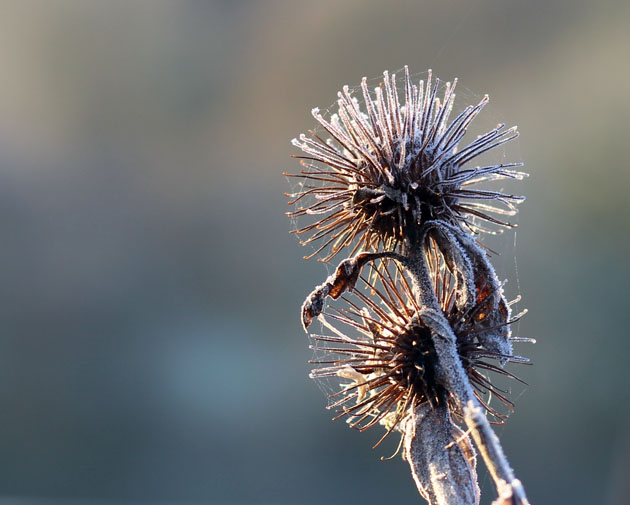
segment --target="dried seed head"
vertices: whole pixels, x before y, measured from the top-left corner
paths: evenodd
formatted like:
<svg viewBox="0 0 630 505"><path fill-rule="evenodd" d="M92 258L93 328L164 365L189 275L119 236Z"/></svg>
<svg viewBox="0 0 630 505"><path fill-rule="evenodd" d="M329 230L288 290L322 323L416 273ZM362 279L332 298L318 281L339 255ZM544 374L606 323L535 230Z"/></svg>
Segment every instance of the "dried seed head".
<svg viewBox="0 0 630 505"><path fill-rule="evenodd" d="M421 309L414 297L410 283L403 269L396 262L389 260L373 270L372 280L360 276L353 293L339 297L346 303L341 307L330 306L318 318L330 333L326 335L311 335L315 343L313 348L322 359L313 362L322 365L311 372L312 378L331 377L349 379L352 383L342 382L341 389L330 395L330 407L338 412L337 418L347 416L349 425L362 431L380 422L386 426L387 432L383 439L413 410L422 405L447 405L455 416L461 415L455 402L441 379L444 373L439 367L431 330L419 316ZM486 370L517 378L492 361L528 362L523 358L499 353L484 347L477 336L484 331L476 314L484 300L480 299L474 306L463 309L456 303L455 281L435 243L431 241L429 253L432 281L442 309L457 337L457 349L463 366L476 390L477 397L487 410L500 421L504 414L489 406L483 397L490 392L511 410L512 404L503 391L495 387L485 375ZM331 322L341 323L336 328Z"/></svg>
<svg viewBox="0 0 630 505"><path fill-rule="evenodd" d="M510 169L522 165L518 163L497 164L481 167L469 167L469 163L480 155L517 137L516 127L506 129L502 123L462 148L458 147L470 124L489 100L486 95L476 106L469 106L454 119L448 120L454 104L456 81L446 84L443 99L437 98L439 79L433 82L430 69L426 83L412 84L406 66L402 100L396 86L396 77L385 72L383 81L371 96L365 77L362 82L363 108L346 85L338 95L338 113L326 120L315 108L312 114L330 136L327 141L314 133L292 140L305 154L298 157L305 168L298 174L287 174L303 179L300 191L289 195L297 208L289 216L317 215L316 221L297 230L298 234L311 233L303 245L323 238L324 243L308 258L328 249L321 261L329 261L344 247L353 246L353 254L358 250L394 250L401 247L411 231L427 220L440 219L458 226L467 226L474 230L480 229L479 218L509 228L510 224L494 216L516 214L515 206L523 197L470 187L477 182L507 178L521 178L525 174Z"/></svg>

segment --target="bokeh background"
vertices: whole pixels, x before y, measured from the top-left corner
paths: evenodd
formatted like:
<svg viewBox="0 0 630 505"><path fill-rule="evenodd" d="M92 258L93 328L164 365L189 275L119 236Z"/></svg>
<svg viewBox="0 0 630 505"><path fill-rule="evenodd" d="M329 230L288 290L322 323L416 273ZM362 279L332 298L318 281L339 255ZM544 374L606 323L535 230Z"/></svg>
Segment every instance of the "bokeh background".
<svg viewBox="0 0 630 505"><path fill-rule="evenodd" d="M1 1L0 7L0 504L78 503L285 504L420 503L404 461L380 462L391 448L370 450L379 433L360 434L331 419L321 392L308 378L308 340L299 326L298 308L305 295L328 274L325 266L300 259L305 252L288 232L292 225L284 215L289 184L281 172L297 170L289 140L315 125L309 109L332 104L341 86L409 65L413 73L432 68L442 79L460 78L459 106L490 93L492 103L481 122L518 124L523 135L504 155L524 162L532 176L517 188L529 197L520 210L518 235L504 235L498 265L530 311L517 330L539 342L521 350L536 362L518 371L530 387L514 389L518 409L499 431L506 451L533 504L630 504L630 389L628 327L630 171L628 167L630 4L624 1L548 0L428 0L210 1L117 0L105 1ZM485 504L493 497L485 475Z"/></svg>

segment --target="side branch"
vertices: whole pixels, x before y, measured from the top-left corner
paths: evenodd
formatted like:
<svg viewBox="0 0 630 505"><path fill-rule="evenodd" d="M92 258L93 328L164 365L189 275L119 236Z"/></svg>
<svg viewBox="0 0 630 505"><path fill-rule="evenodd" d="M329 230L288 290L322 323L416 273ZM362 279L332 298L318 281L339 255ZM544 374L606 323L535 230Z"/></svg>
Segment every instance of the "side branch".
<svg viewBox="0 0 630 505"><path fill-rule="evenodd" d="M396 260L407 266L409 265L408 259L395 252L381 252L377 253L360 253L353 257L344 260L340 262L334 274L330 275L322 285L316 287L308 296L302 306L302 324L305 332L313 319L319 315L323 310L325 298L329 296L336 299L345 292L353 289L359 277L361 271L364 265L369 262L384 258L388 258Z"/></svg>
<svg viewBox="0 0 630 505"><path fill-rule="evenodd" d="M464 409L464 417L466 424L471 430L473 438L497 487L498 498L492 505L530 505L520 480L516 479L496 435L491 428L481 408L472 402L468 402Z"/></svg>

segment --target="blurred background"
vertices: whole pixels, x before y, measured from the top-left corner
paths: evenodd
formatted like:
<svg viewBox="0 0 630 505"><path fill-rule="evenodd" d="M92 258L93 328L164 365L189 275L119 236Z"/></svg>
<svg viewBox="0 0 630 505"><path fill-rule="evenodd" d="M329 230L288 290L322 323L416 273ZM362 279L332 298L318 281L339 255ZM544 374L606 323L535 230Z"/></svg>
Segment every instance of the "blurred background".
<svg viewBox="0 0 630 505"><path fill-rule="evenodd" d="M565 503L621 505L630 503L630 424L627 317L630 243L628 154L630 10L629 2L572 0L318 1L28 1L0 1L0 438L0 504L78 503L277 504L420 503L405 461L380 462L394 447L370 449L381 433L358 433L332 418L320 389L307 377L311 352L297 316L302 299L328 274L325 265L300 259L306 252L288 232L294 225L284 215L289 184L281 172L298 170L288 140L314 126L310 108L330 106L341 86L409 65L413 73L432 68L441 79L460 78L457 104L462 107L488 93L492 102L481 118L482 128L502 121L520 126L521 138L504 155L525 164L532 176L515 190L526 194L517 235L505 234L497 264L530 311L517 328L520 335L537 338L537 345L518 348L536 364L516 370L530 387L514 387L517 410L499 432L507 454L534 505ZM494 498L486 475L483 504Z"/></svg>

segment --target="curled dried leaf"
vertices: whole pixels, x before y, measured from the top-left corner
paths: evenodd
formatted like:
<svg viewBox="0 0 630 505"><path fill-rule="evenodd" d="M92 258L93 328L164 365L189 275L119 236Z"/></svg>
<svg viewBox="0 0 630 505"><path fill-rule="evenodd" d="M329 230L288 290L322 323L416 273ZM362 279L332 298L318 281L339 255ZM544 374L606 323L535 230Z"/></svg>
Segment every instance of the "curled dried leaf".
<svg viewBox="0 0 630 505"><path fill-rule="evenodd" d="M451 422L448 404L444 403L434 408L429 405L422 405L409 415L404 426L404 454L411 467L413 477L420 493L431 505L478 505L480 496L476 473L476 458L473 447L466 433Z"/></svg>
<svg viewBox="0 0 630 505"><path fill-rule="evenodd" d="M514 351L510 339L510 310L503 293L502 287L490 262L487 253L480 247L475 239L465 234L459 234L458 237L462 247L466 252L472 263L475 274L474 281L476 291L475 310L474 317L477 323L483 331L479 331L478 337L483 346L490 351L502 354L510 357Z"/></svg>
<svg viewBox="0 0 630 505"><path fill-rule="evenodd" d="M489 260L486 252L477 242L474 237L462 232L460 228L438 221L430 223L432 228L430 235L436 242L450 269L452 263L464 278L463 284L458 277L459 297L466 301L465 305L475 323L479 340L487 350L506 356L512 356L513 348L510 339L510 311L494 269Z"/></svg>
<svg viewBox="0 0 630 505"><path fill-rule="evenodd" d="M427 225L427 235L434 240L437 246L442 254L449 271L455 280L456 305L462 311L464 311L474 304L475 294L474 272L472 263L466 252L462 247L456 237L456 234L451 230L457 230L457 228L452 228L438 221L433 221Z"/></svg>
<svg viewBox="0 0 630 505"><path fill-rule="evenodd" d="M362 268L368 262L387 257L406 262L406 259L395 253L391 252L383 252L379 253L361 253L351 258L347 258L339 263L334 274L330 275L323 284L316 287L308 296L302 306L302 322L305 332L314 318L321 314L323 310L325 299L329 296L336 300L344 292L353 290L359 276Z"/></svg>

